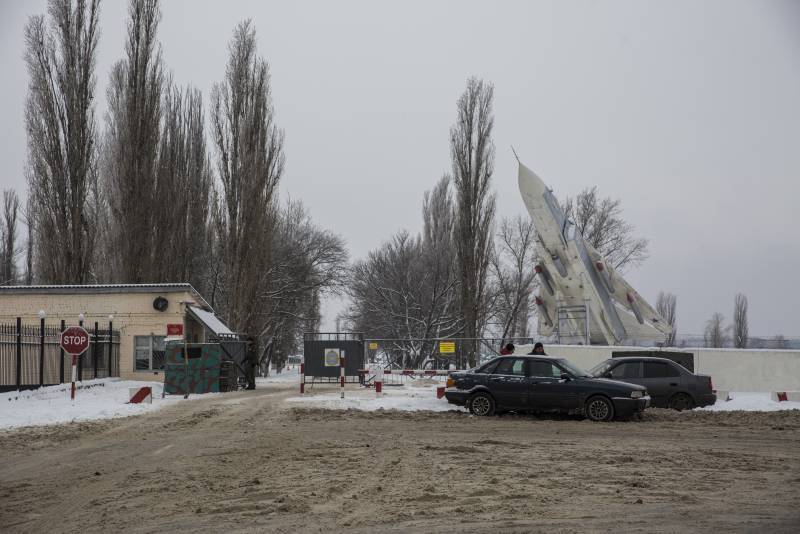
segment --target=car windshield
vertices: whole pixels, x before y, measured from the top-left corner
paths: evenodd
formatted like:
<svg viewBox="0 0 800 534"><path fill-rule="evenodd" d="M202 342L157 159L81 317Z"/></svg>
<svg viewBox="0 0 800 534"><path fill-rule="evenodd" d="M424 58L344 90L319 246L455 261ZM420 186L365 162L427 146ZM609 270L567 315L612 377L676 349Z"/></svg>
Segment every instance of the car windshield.
<svg viewBox="0 0 800 534"><path fill-rule="evenodd" d="M575 365L565 359L559 359L558 361L559 365L568 371L572 375L576 377L586 377L590 376L586 371Z"/></svg>
<svg viewBox="0 0 800 534"><path fill-rule="evenodd" d="M607 373L611 367L612 360L607 360L595 366L589 370L589 375L596 377L600 377Z"/></svg>

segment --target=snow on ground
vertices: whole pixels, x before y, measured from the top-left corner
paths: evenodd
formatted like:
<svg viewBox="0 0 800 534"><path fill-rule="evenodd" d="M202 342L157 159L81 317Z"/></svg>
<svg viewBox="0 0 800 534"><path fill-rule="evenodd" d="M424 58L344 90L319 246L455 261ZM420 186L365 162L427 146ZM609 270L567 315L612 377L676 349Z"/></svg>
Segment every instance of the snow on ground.
<svg viewBox="0 0 800 534"><path fill-rule="evenodd" d="M98 379L83 382L77 391L75 401L70 401L70 384L50 386L34 390L0 393L0 429L66 423L76 421L86 421L135 415L157 410L167 405L183 400L182 396L171 395L162 400L162 383L113 379ZM129 388L151 386L153 390L153 403L127 404L129 397ZM191 395L190 398L196 398L200 395Z"/></svg>
<svg viewBox="0 0 800 534"><path fill-rule="evenodd" d="M697 409L705 411L775 411L800 409L800 402L785 401L781 402L771 400L770 393L758 392L730 392L731 401L725 401L719 400L714 405Z"/></svg>
<svg viewBox="0 0 800 534"><path fill-rule="evenodd" d="M306 395L289 398L285 401L297 406L339 410L354 409L364 411L389 410L408 411L448 411L452 410L465 411L463 407L450 404L443 398L439 400L436 396L436 388L438 384L433 380L418 380L413 383L402 386L384 386L382 395L377 398L374 389L367 389L363 388L355 389L349 384L345 391L345 399L340 399L340 392L337 388L329 386L320 386L318 391L309 390L309 384L306 385Z"/></svg>

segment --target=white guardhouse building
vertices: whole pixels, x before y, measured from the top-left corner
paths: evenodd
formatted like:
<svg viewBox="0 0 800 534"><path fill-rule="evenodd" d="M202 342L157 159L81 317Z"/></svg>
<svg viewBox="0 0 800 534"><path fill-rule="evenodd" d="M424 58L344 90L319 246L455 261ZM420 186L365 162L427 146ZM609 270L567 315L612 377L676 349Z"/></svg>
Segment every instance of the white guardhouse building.
<svg viewBox="0 0 800 534"><path fill-rule="evenodd" d="M68 326L78 324L81 317L85 328L90 331L97 322L101 328L107 328L110 320L120 333L119 358L119 377L126 379L142 379L163 380L165 341L168 336L172 338L185 336L188 343L200 343L236 335L216 315L204 298L189 283L162 283L157 284L61 285L0 286L0 323L13 323L19 316L25 324L38 324L43 311L47 325L58 325L63 318Z"/></svg>

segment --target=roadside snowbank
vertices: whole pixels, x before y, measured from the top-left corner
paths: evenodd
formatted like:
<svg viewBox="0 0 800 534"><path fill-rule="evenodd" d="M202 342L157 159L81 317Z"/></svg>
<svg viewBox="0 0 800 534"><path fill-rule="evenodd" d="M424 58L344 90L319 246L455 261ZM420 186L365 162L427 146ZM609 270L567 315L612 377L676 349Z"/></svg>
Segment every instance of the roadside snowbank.
<svg viewBox="0 0 800 534"><path fill-rule="evenodd" d="M410 411L447 411L452 410L465 411L464 408L449 404L446 399L436 399L436 384L429 383L422 384L416 383L398 387L389 387L384 389L384 394L376 398L374 390L359 389L355 391L350 385L346 390L345 399L341 399L338 389L332 392L333 387L324 387L318 392L312 391L303 396L287 398L286 402L299 406L338 410L352 409L366 411L387 410ZM742 393L732 392L730 401L719 401L713 406L696 409L704 411L740 411L761 412L800 409L800 402L778 402L771 400L769 393Z"/></svg>
<svg viewBox="0 0 800 534"><path fill-rule="evenodd" d="M697 409L704 411L770 411L791 410L800 409L800 402L794 402L788 401L778 402L771 399L770 393L758 392L730 392L731 401L726 401L718 400L715 405Z"/></svg>
<svg viewBox="0 0 800 534"><path fill-rule="evenodd" d="M444 398L440 399L436 398L436 390L437 384L427 380L399 387L384 387L384 392L377 398L374 390L361 388L354 390L351 386L346 389L345 399L340 399L340 392L331 393L331 388L327 387L318 393L312 391L303 396L287 398L286 402L299 406L337 410L346 410L351 409L365 411L390 410L407 411L466 411L463 407L449 404Z"/></svg>
<svg viewBox="0 0 800 534"><path fill-rule="evenodd" d="M167 405L183 400L182 396L171 396L161 399L162 384L154 382L121 380L117 379L86 380L80 385L74 402L70 400L70 385L49 386L35 390L0 393L0 429L66 423L76 421L85 421L135 415L157 410ZM128 404L129 388L151 386L153 390L153 404ZM199 395L193 395L189 397L198 399Z"/></svg>

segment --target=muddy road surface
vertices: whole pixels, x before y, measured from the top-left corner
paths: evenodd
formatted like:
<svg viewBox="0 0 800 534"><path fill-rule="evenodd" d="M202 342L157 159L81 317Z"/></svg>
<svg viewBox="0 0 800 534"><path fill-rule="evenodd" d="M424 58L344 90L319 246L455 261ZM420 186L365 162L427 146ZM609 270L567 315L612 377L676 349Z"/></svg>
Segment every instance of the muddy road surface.
<svg viewBox="0 0 800 534"><path fill-rule="evenodd" d="M574 419L512 416L483 419L459 413L341 412L293 407L282 401L295 391L274 387L180 403L150 414L131 418L0 432L0 530L7 532L374 532L378 526L388 532L709 532L797 532L800 521L800 411L764 413L676 413L651 409L641 421L598 424Z"/></svg>

